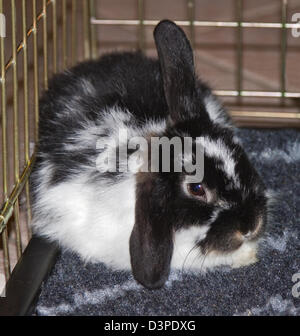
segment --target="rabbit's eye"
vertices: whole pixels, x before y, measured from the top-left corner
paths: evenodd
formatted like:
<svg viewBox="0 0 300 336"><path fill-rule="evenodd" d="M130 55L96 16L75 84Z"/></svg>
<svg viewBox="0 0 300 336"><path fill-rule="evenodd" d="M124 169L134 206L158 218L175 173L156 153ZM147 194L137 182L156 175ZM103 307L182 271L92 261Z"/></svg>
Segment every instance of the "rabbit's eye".
<svg viewBox="0 0 300 336"><path fill-rule="evenodd" d="M206 195L205 190L202 185L203 184L195 183L189 183L188 185L188 189L189 193L193 195L194 196L198 197L203 200L206 200Z"/></svg>

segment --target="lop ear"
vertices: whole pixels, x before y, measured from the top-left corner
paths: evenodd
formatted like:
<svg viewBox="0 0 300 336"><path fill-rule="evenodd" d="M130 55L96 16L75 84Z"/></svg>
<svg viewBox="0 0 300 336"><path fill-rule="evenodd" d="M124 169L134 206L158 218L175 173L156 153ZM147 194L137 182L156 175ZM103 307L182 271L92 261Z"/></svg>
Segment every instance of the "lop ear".
<svg viewBox="0 0 300 336"><path fill-rule="evenodd" d="M154 31L154 36L163 78L165 96L169 108L171 119L176 122L187 118L187 106L194 100L194 96L196 91L194 62L193 57L193 52L190 44L185 34L181 28L174 23L168 20L162 20L156 27Z"/></svg>
<svg viewBox="0 0 300 336"><path fill-rule="evenodd" d="M173 235L171 226L167 221L162 219L162 211L157 209L155 197L152 192L152 183L150 179L147 179L137 184L137 194L135 216L135 224L132 231L130 239L130 251L132 271L136 280L149 289L161 288L167 280L170 270L170 264L173 251ZM145 175L146 173L139 173Z"/></svg>

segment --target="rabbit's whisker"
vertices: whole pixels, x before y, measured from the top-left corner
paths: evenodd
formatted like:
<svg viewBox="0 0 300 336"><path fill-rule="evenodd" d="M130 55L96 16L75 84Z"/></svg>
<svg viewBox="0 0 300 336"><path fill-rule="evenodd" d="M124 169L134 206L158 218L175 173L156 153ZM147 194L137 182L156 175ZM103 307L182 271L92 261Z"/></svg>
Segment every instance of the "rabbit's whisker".
<svg viewBox="0 0 300 336"><path fill-rule="evenodd" d="M189 256L195 248L199 247L198 246L196 243L190 250L186 256L183 263L181 271L182 274L184 271L185 263L186 263Z"/></svg>

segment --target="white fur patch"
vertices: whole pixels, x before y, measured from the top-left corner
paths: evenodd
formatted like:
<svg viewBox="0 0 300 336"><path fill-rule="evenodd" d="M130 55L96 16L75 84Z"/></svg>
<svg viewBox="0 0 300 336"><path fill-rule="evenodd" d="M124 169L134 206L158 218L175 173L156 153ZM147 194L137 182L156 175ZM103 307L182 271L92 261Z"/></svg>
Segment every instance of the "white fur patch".
<svg viewBox="0 0 300 336"><path fill-rule="evenodd" d="M194 265L199 263L199 259L201 259L201 255L199 255L199 248L195 248L195 244L201 240L205 239L207 231L209 230L209 226L205 225L206 226L192 226L186 229L181 229L175 233L174 242L174 246L173 255L171 263L171 267L179 269L183 267L189 268Z"/></svg>
<svg viewBox="0 0 300 336"><path fill-rule="evenodd" d="M134 223L135 195L135 181L134 177L125 180L115 184L110 185L102 184L92 185L82 176L74 177L73 181L67 181L51 187L47 186L44 174L43 179L38 192L37 200L34 206L34 217L32 225L36 232L53 240L57 240L63 247L79 253L84 260L95 262L101 261L114 268L130 268L129 245L128 246L129 239ZM46 168L43 168L41 172L42 175Z"/></svg>
<svg viewBox="0 0 300 336"><path fill-rule="evenodd" d="M207 137L201 137L197 138L197 142L199 142L204 148L205 154L209 157L213 157L218 159L222 161L224 170L228 178L232 179L235 184L237 187L240 185L239 180L236 175L235 172L235 168L236 164L232 156L232 152L231 151L224 143L221 139L216 140L212 140L212 139L206 136Z"/></svg>
<svg viewBox="0 0 300 336"><path fill-rule="evenodd" d="M177 269L181 269L195 271L201 271L205 272L206 270L217 266L226 265L235 268L251 264L257 261L256 257L257 247L257 242L244 242L241 247L234 251L229 253L221 253L213 251L204 255L201 251L199 247L195 247L196 243L205 239L207 233L210 227L208 224L204 226L193 226L187 229L183 229L175 233L174 242L174 250L171 263L171 267Z"/></svg>
<svg viewBox="0 0 300 336"><path fill-rule="evenodd" d="M92 83L88 79L84 78L80 78L79 83L80 88L82 88L85 95L90 96L95 96L97 93L95 88Z"/></svg>
<svg viewBox="0 0 300 336"><path fill-rule="evenodd" d="M210 94L204 97L204 103L208 114L212 122L213 122L223 127L230 127L231 129L232 125L228 122L224 109L216 97L211 94Z"/></svg>
<svg viewBox="0 0 300 336"><path fill-rule="evenodd" d="M166 122L163 120L156 121L152 120L148 120L143 127L139 127L135 119L129 111L120 109L120 107L116 106L114 107L102 112L101 117L97 123L89 120L82 121L81 130L76 131L73 135L69 136L64 148L67 151L71 151L82 150L90 148L99 149L105 148L105 151L100 154L98 162L101 162L102 157L113 157L118 146L122 147L123 146L127 148L127 141L134 137L145 137L150 134L160 134L166 129Z"/></svg>

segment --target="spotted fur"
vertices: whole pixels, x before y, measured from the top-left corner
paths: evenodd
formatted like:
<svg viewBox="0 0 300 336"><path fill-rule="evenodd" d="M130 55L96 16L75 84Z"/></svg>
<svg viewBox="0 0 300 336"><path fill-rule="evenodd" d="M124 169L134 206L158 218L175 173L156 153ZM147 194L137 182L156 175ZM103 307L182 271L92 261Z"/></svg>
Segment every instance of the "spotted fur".
<svg viewBox="0 0 300 336"><path fill-rule="evenodd" d="M151 59L138 52L111 53L95 60L82 63L61 74L54 76L40 102L39 142L36 161L31 178L31 188L33 211L33 228L35 233L59 242L63 247L79 253L86 261L103 262L116 269L132 269L135 279L150 289L162 286L168 278L170 267L203 270L220 265L243 266L256 261L257 241L265 226L267 197L264 186L248 159L234 133L234 129L225 110L208 88L195 74L192 51L186 36L180 28L170 21L161 21L155 29L154 36L158 52L158 59ZM125 162L117 161L117 172L99 171L99 158L127 146L128 138L118 139L119 130L125 130L130 137L143 137L150 142L152 137L192 137L195 144L200 143L205 149L205 169L202 183L207 193L207 202L200 200L190 195L186 190L186 172L140 172L138 166L135 172L121 171ZM135 149L127 153L130 158Z"/></svg>

